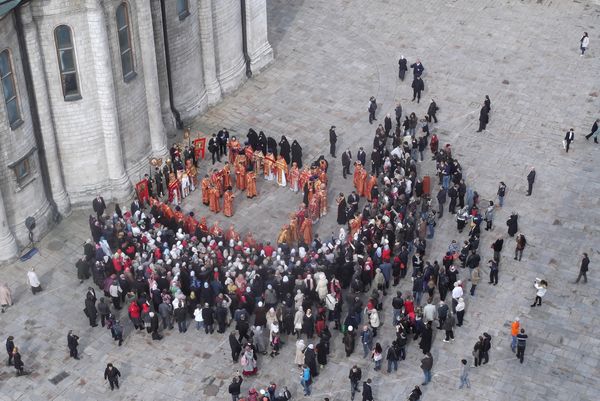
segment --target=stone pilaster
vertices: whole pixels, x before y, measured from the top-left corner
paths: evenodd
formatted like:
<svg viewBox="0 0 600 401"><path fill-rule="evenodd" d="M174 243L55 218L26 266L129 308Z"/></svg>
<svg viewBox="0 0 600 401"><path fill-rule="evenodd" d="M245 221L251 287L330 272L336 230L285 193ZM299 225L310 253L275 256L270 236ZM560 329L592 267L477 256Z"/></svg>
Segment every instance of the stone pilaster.
<svg viewBox="0 0 600 401"><path fill-rule="evenodd" d="M92 57L94 68L96 84L96 96L104 142L109 182L109 190L113 199L120 200L127 199L131 196L133 188L125 169L119 128L112 69L106 22L100 0L88 0L87 20L89 31L97 33L97 42L93 45Z"/></svg>
<svg viewBox="0 0 600 401"><path fill-rule="evenodd" d="M213 2L213 24L217 73L217 77L223 93L228 93L234 90L244 82L245 78L245 64L243 52L243 46L241 16L241 2L238 0L220 0L217 2Z"/></svg>
<svg viewBox="0 0 600 401"><path fill-rule="evenodd" d="M167 153L167 143L164 124L162 120L160 94L157 68L156 51L154 43L154 36L150 3L146 1L137 2L138 22L138 28L142 63L147 106L147 110L152 151L152 155L156 157L164 157Z"/></svg>
<svg viewBox="0 0 600 401"><path fill-rule="evenodd" d="M208 98L208 105L215 105L221 98L221 88L218 80L215 59L214 39L213 30L213 17L212 6L213 0L198 0L198 11L200 30L200 40L202 55L202 60L204 80Z"/></svg>
<svg viewBox="0 0 600 401"><path fill-rule="evenodd" d="M0 194L0 262L3 262L12 260L17 256L18 250L17 244L8 224L6 213L4 205L4 201L1 192Z"/></svg>
<svg viewBox="0 0 600 401"><path fill-rule="evenodd" d="M246 28L248 55L251 61L251 68L254 74L263 68L273 60L273 50L268 40L267 23L267 11L266 0L246 0Z"/></svg>
<svg viewBox="0 0 600 401"><path fill-rule="evenodd" d="M61 170L62 169L58 151L47 86L45 77L46 75L45 64L42 58L42 51L39 44L41 42L39 38L38 29L32 18L31 5L32 4L28 3L21 8L21 14L22 18L26 44L35 94L35 99L28 99L32 102L35 101L37 105L41 132L53 199L60 214L67 215L71 213L71 206L69 197L65 189L64 182Z"/></svg>

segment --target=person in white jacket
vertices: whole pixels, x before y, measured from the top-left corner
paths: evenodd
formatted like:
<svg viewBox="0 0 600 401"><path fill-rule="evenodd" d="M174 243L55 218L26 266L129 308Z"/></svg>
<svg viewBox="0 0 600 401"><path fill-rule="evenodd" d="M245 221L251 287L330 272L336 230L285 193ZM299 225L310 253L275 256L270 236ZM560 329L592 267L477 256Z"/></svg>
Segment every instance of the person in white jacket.
<svg viewBox="0 0 600 401"><path fill-rule="evenodd" d="M541 306L542 302L542 298L543 298L547 290L547 282L544 280L537 278L536 277L534 284L535 289L536 287L536 296L534 302L530 307Z"/></svg>
<svg viewBox="0 0 600 401"><path fill-rule="evenodd" d="M586 50L589 45L589 37L587 32L584 32L583 35L580 40L580 43L581 57L583 57Z"/></svg>
<svg viewBox="0 0 600 401"><path fill-rule="evenodd" d="M35 295L38 292L42 291L42 289L41 284L37 275L35 272L35 268L32 267L30 271L27 274L28 280L28 284L30 285L32 293Z"/></svg>

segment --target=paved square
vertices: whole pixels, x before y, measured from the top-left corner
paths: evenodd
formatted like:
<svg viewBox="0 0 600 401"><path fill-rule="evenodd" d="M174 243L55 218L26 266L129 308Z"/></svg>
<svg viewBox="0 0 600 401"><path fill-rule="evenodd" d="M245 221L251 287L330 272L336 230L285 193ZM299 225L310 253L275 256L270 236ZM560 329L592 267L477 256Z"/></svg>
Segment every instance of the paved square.
<svg viewBox="0 0 600 401"><path fill-rule="evenodd" d="M493 199L500 179L509 185L505 208L496 213L496 229L482 234L482 260L491 258L490 244L498 235L506 238L498 287L488 287L484 279L475 298L467 297L466 325L456 331L456 343L445 344L438 333L433 344L433 382L424 389L423 400L597 400L599 392L598 287L597 270L600 217L600 182L595 164L600 146L583 138L599 114L600 69L598 24L600 5L593 1L524 0L370 1L347 0L309 1L269 0L269 38L276 53L273 65L190 125L207 133L224 126L243 137L250 126L278 139L283 134L302 143L306 163L328 152L328 127L337 125L339 154L348 146L355 154L359 145L370 151L374 127L368 124L366 106L371 94L379 101L378 123L400 100L406 113L425 114L430 98L435 98L440 110L436 130L442 144L451 143L469 183L485 199ZM147 334L133 333L128 321L124 346L118 348L105 329L90 329L82 310L86 284L78 285L74 264L88 235L87 211L75 212L40 243L40 254L25 263L18 262L0 269L0 279L9 282L16 305L0 316L2 338L14 335L31 376L15 378L13 368L0 367L0 400L176 399L227 400L229 379L238 366L230 364L227 338L189 330L185 335L167 331L165 341L152 342ZM337 331L332 341L332 358L313 386L313 399L349 400L347 371L354 362L363 368L363 377L373 377L375 400L406 400L409 389L422 381L417 344L411 344L397 374L378 373L356 352L347 360ZM288 213L298 205L302 197L259 179L259 202L236 198L234 218L217 217L223 226L233 222L241 231L251 228L259 238L273 239ZM259 358L260 375L244 382L243 390L273 381L290 387L296 399L302 399L298 371L293 363L294 341L289 341L276 359ZM460 358L470 358L475 338L485 330L493 336L490 365L471 370L471 390L457 390ZM422 104L411 103L410 79L398 81L396 64L401 53L411 62L419 56L425 67L425 90ZM439 224L427 258L440 260L450 240L464 240L446 214ZM512 260L514 241L507 236L504 222L512 210L519 212L520 230L527 235L528 245L521 263ZM519 364L510 350L509 321L518 315L529 336L525 364ZM330 203L338 192L349 193L352 182L341 178L340 158L331 161ZM111 393L101 377L106 361L114 361L123 374L121 390ZM485 133L476 133L479 105L486 93L492 100L491 122ZM549 280L549 291L541 308L530 309L535 276ZM33 297L25 284L26 268L36 265L45 291ZM65 337L69 328L80 334L81 361L69 360ZM591 254L590 283L574 285L582 251ZM382 340L385 349L392 337L390 299L384 306ZM322 236L336 230L334 204L329 215L316 226ZM527 167L536 166L537 178L532 197L525 197ZM197 191L183 207L208 216ZM570 126L577 133L571 151L566 155L560 142ZM583 59L577 51L581 32L590 32L590 49ZM420 163L420 175L434 173L434 163ZM69 375L55 385L48 381L64 371ZM400 284L404 292L412 287L406 280ZM204 161L200 173L211 167Z"/></svg>

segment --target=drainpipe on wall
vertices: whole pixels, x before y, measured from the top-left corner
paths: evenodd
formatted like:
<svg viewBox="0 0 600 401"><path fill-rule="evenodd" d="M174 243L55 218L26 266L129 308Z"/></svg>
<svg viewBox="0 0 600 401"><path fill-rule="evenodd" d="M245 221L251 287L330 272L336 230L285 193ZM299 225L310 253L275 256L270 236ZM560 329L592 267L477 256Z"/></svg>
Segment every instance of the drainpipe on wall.
<svg viewBox="0 0 600 401"><path fill-rule="evenodd" d="M170 108L175 118L176 122L176 127L179 129L183 129L183 123L181 119L181 115L174 105L173 88L172 82L171 67L168 36L167 27L167 17L166 13L165 0L160 0L161 14L164 45L165 56L166 62L166 68L168 85L168 89L170 104Z"/></svg>
<svg viewBox="0 0 600 401"><path fill-rule="evenodd" d="M47 200L49 201L52 212L52 221L57 224L62 217L53 198L45 151L45 147L41 131L41 127L35 92L33 86L33 82L25 40L25 35L21 15L21 10L18 6L14 11L18 42L26 88L29 100L29 108L32 119L32 123L35 141L37 145L38 155L40 166L39 170L41 175L44 192Z"/></svg>
<svg viewBox="0 0 600 401"><path fill-rule="evenodd" d="M247 78L252 78L251 64L251 60L248 54L247 38L247 34L246 29L247 31L246 7L246 0L241 0L241 18L242 26L243 46L243 50L244 58L246 65L246 74Z"/></svg>

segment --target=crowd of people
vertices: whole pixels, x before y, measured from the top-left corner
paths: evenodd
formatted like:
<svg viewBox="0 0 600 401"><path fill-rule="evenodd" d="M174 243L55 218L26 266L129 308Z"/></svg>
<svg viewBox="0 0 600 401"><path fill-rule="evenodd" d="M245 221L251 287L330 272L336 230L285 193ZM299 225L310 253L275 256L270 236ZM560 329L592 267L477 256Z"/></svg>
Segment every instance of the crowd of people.
<svg viewBox="0 0 600 401"><path fill-rule="evenodd" d="M114 213L109 215L101 195L92 201L95 214L89 217L91 239L84 244L83 255L76 263L77 275L82 282L91 277L103 295L99 296L91 285L85 294L84 311L91 327L106 327L120 347L128 336L147 336L160 342L166 329L186 333L190 327L209 335L228 333L232 362L240 365L227 390L234 401L241 399L244 379L257 374L270 358L278 358L282 345L295 346L294 362L305 395L310 395L315 381L328 364L332 340L343 346L346 358L354 354L359 340L363 358L373 361L375 373L381 371L385 360L388 374L393 374L408 353L420 348L424 387L431 381L433 366L434 328L445 333L440 342L451 344L465 322L467 290L472 300L483 275L480 245L484 220L486 231L492 231L496 207L502 207L507 185L500 181L497 206L491 199L484 203L464 178L461 164L448 143L442 147L429 125L437 123L438 104L432 99L425 116L420 120L414 112L404 116L401 104L395 105L395 129L390 115L376 128L368 171L365 150L361 147L354 160L349 148L342 156L343 176L352 175L354 189L347 197L342 193L336 198L338 234L326 239L313 232L313 224L328 213L328 162L323 156L302 169L302 149L296 140L290 147L284 135L278 146L274 139L250 129L244 146L224 129L209 142L213 164L228 155L224 167L201 179L202 201L213 212L233 216L233 187L246 192L249 198L256 196L257 175L302 193L302 203L279 232L275 242L256 240L251 233L238 233L233 225L224 230L217 220L209 226L207 218L184 212L180 204L186 193L185 187L169 190L187 175L192 190L196 187L194 151L170 149L173 162L155 170L147 202L136 200L127 211L116 205ZM463 243L453 240L443 255L431 255L430 247L438 220L443 217L449 197L447 213L456 219L457 234L469 231ZM456 362L460 369L460 388L470 387L469 368L487 364L493 337L484 331L474 344L472 367L464 357ZM270 382L265 388L250 387L244 401L286 401L293 396L287 388ZM362 382L362 400L373 401L372 378L363 379L361 368L355 363L348 373L352 401ZM522 364L527 336L517 317L511 327L511 348ZM497 285L504 239L498 237L492 245L494 256L487 263L490 285ZM518 232L517 213L512 213L507 223L509 236L516 235L515 260L521 260L526 244L525 236ZM23 375L23 362L11 336L6 343L10 363ZM420 101L423 67L419 60L412 65L414 97ZM394 337L382 338L382 310L390 308ZM112 389L119 387L120 370L108 363L104 375ZM428 177L420 166L428 149L436 167L436 176ZM534 307L540 305L549 283L537 278ZM66 338L71 357L77 359L79 338L71 331ZM480 131L489 120L490 100L486 95L480 117ZM33 269L28 277L34 295L42 287ZM369 122L376 120L377 103L373 96L369 104ZM414 401L422 397L421 387L416 385L408 397ZM406 58L399 59L399 78L403 80L407 65ZM330 154L335 157L336 126L332 126ZM530 195L536 175L533 168L528 178ZM396 288L401 284L411 290L402 292ZM2 298L2 312L10 303ZM122 320L129 319L133 330L124 324Z"/></svg>

